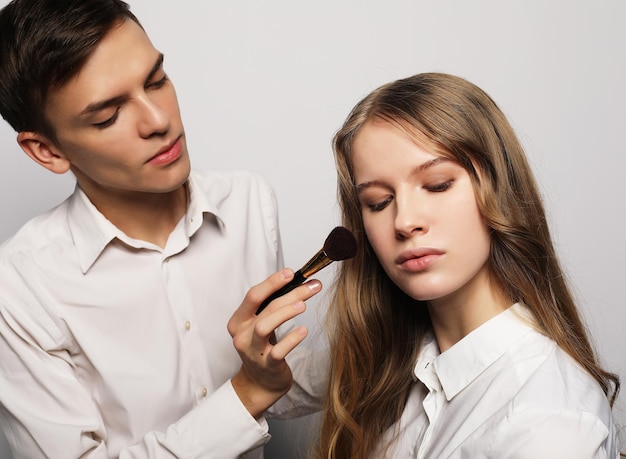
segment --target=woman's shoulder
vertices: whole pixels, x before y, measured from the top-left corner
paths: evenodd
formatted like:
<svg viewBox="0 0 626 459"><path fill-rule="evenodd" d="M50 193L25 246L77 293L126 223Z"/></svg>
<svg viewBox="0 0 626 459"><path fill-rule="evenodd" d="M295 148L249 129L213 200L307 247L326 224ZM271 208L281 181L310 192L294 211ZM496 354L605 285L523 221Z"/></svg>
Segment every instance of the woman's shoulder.
<svg viewBox="0 0 626 459"><path fill-rule="evenodd" d="M548 337L537 332L529 336L525 348L516 353L515 365L519 367L524 365L527 360L540 359L540 364L532 366L532 371L524 376L525 380L521 387L517 397L522 406L532 405L547 410L568 410L581 411L605 415L611 411L607 398L598 382L573 358Z"/></svg>
<svg viewBox="0 0 626 459"><path fill-rule="evenodd" d="M529 344L529 349L521 350L515 360L515 365L523 365L525 358L541 358L541 364L534 366L533 371L527 374L524 381L508 406L506 415L498 429L499 447L516 450L523 457L616 457L617 445L616 430L608 400L598 382L575 360L552 340L537 332Z"/></svg>

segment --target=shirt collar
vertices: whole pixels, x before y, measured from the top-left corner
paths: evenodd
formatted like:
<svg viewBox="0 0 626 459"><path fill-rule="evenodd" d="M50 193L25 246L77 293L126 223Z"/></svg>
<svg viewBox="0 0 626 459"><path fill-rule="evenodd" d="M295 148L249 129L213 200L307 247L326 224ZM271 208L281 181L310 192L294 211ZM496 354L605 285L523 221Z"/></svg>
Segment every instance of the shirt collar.
<svg viewBox="0 0 626 459"><path fill-rule="evenodd" d="M224 230L225 223L219 209L219 202L223 199L220 193L215 192L219 190L212 190L211 194L203 191L199 178L194 171L192 171L187 182L188 186L188 191L189 203L186 218L186 231L188 236L193 235L201 225L205 215L210 215L214 217L219 227Z"/></svg>
<svg viewBox="0 0 626 459"><path fill-rule="evenodd" d="M77 252L82 272L86 273L97 258L104 249L114 237L117 229L100 213L90 201L82 189L77 184L75 190L69 200L68 207L68 223Z"/></svg>
<svg viewBox="0 0 626 459"><path fill-rule="evenodd" d="M82 189L77 185L73 194L69 199L68 222L83 274L88 271L106 247L116 237L131 246L140 248L139 245L146 247L145 243L130 238L109 221L92 203ZM207 195L202 190L193 171L187 180L189 201L188 207L185 217L184 229L189 238L200 228L205 214L213 215L219 227L224 228L224 223L218 214L218 202L210 201Z"/></svg>
<svg viewBox="0 0 626 459"><path fill-rule="evenodd" d="M450 348L437 356L432 357L433 350L436 346L436 340L428 342L421 352L415 370L415 376L424 382L426 366L431 363L431 371L435 373L448 401L458 394L524 336L533 330L531 313L522 305L518 303L492 318L470 333ZM424 357L431 355L430 359Z"/></svg>

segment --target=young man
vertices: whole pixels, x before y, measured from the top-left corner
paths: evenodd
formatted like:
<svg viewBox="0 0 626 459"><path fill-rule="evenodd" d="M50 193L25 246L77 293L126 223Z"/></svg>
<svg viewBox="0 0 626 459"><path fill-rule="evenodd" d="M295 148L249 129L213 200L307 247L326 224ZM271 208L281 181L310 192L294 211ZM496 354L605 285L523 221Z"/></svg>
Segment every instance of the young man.
<svg viewBox="0 0 626 459"><path fill-rule="evenodd" d="M53 173L73 172L78 183L74 194L56 208L32 220L0 248L0 420L16 458L132 457L136 458L209 457L262 457L260 447L269 437L263 413L289 390L294 379L284 357L305 338L306 330L299 326L277 341L272 330L304 311L304 301L321 289L315 280L274 301L259 317L253 313L264 298L291 279L293 272L284 270L269 276L283 264L274 196L265 181L250 173L191 173L185 135L174 89L163 68L163 56L153 45L126 4L118 0L14 0L0 12L0 113L18 133L19 146L35 161ZM315 404L315 377L301 373L281 410L297 405L302 413Z"/></svg>

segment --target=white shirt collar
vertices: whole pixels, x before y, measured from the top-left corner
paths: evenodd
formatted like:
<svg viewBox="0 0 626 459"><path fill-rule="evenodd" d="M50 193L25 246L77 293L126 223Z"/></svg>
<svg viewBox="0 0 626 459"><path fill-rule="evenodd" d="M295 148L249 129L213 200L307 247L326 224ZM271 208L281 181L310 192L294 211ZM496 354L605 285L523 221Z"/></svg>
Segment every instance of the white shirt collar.
<svg viewBox="0 0 626 459"><path fill-rule="evenodd" d="M68 213L68 223L76 248L82 272L86 273L109 243L116 238L135 248L156 248L151 244L137 240L129 237L114 225L95 207L81 188L77 185L74 194L69 198ZM191 237L198 229L202 223L204 214L213 215L217 224L222 230L225 225L218 211L219 202L210 202L205 193L199 191L196 175L192 170L187 182L188 186L189 200L188 208L185 216L184 229L187 237Z"/></svg>
<svg viewBox="0 0 626 459"><path fill-rule="evenodd" d="M426 340L421 351L414 371L415 377L421 381L431 389L438 381L448 401L449 401L466 387L516 343L527 334L532 331L532 317L530 313L523 305L518 303L492 318L470 333L443 353L439 354L436 339Z"/></svg>

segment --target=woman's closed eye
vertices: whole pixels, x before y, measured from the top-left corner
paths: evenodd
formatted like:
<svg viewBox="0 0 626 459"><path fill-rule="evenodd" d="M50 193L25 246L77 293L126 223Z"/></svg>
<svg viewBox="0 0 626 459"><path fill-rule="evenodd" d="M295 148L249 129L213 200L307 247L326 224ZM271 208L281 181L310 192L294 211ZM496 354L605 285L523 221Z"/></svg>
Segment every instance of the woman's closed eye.
<svg viewBox="0 0 626 459"><path fill-rule="evenodd" d="M434 183L434 184L425 185L424 188L429 191L431 192L435 192L435 193L447 191L452 185L453 184L453 180L446 180L448 181Z"/></svg>
<svg viewBox="0 0 626 459"><path fill-rule="evenodd" d="M393 196L388 196L383 199L375 200L364 200L363 203L370 211L375 212L381 211L388 206L389 203L393 200Z"/></svg>

